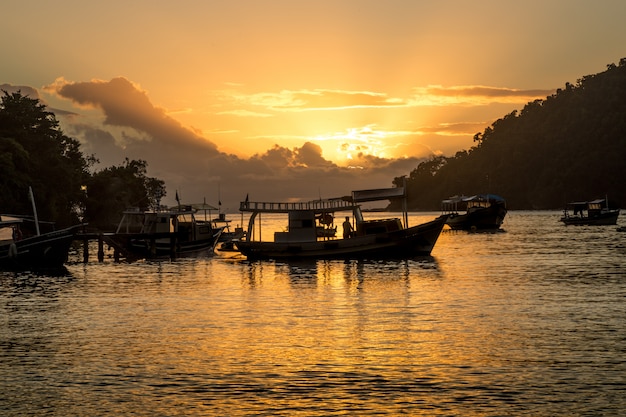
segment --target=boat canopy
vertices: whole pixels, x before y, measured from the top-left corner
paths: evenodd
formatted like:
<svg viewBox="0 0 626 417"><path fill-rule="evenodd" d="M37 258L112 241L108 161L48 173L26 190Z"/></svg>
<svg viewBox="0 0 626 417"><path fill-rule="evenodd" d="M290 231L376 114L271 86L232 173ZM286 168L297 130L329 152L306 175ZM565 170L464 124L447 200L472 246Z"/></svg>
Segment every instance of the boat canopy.
<svg viewBox="0 0 626 417"><path fill-rule="evenodd" d="M398 198L402 198L406 197L405 187L398 187L394 188L375 189L352 191L352 198L354 202L366 202L373 201L388 200Z"/></svg>
<svg viewBox="0 0 626 417"><path fill-rule="evenodd" d="M570 207L574 207L578 208L579 207L584 207L582 208L588 207L602 205L606 203L606 199L594 199L596 200L586 201L581 201L566 203Z"/></svg>
<svg viewBox="0 0 626 417"><path fill-rule="evenodd" d="M442 201L443 204L449 204L462 202L481 201L506 202L504 198L498 195L492 194L477 194L479 195L467 196L463 195L459 196L453 196L447 199Z"/></svg>
<svg viewBox="0 0 626 417"><path fill-rule="evenodd" d="M21 224L24 220L21 218L4 215L0 215L0 227L12 226L14 225Z"/></svg>

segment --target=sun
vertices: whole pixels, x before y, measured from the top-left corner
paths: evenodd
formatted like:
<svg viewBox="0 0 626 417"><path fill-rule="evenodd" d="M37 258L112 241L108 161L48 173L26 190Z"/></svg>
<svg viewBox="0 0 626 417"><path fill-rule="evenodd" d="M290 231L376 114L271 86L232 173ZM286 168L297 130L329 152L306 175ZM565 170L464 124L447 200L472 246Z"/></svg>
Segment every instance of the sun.
<svg viewBox="0 0 626 417"><path fill-rule="evenodd" d="M363 156L373 156L379 158L384 158L388 157L390 148L389 141L389 133L375 128L372 125L359 128L350 128L343 131L313 136L310 140L319 145L322 149L324 158L331 160L338 164L347 166L352 164L356 160Z"/></svg>

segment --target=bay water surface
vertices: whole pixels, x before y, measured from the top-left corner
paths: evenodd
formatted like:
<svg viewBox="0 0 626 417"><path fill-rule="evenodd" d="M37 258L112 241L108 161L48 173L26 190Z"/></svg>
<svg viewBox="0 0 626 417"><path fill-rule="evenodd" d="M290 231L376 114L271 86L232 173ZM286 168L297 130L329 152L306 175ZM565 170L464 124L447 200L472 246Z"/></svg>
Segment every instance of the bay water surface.
<svg viewBox="0 0 626 417"><path fill-rule="evenodd" d="M331 416L335 415L514 416L626 416L626 235L614 226L578 227L561 225L557 211L511 211L499 233L443 232L431 256L400 260L342 260L302 262L249 261L230 252L210 258L155 262L116 263L111 259L81 263L78 249L62 277L24 273L0 273L0 416L92 416L115 415L152 416ZM434 218L438 213L412 213L411 225Z"/></svg>

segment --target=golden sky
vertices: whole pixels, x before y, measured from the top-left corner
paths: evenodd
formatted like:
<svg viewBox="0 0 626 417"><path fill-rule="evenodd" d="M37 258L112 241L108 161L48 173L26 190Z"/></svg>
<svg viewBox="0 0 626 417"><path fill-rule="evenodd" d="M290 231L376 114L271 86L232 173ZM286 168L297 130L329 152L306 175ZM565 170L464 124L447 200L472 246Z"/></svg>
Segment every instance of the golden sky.
<svg viewBox="0 0 626 417"><path fill-rule="evenodd" d="M176 188L190 199L216 200L218 186L233 208L246 192L257 192L255 199L329 197L359 188L388 187L394 177L408 174L422 159L434 154L452 155L473 145L472 137L497 119L588 74L597 73L626 55L626 2L621 0L585 1L580 0L478 1L372 0L124 1L11 1L2 3L0 87L35 95L55 111L65 133L80 140L86 153L94 153L104 166L122 163L125 157L147 159L149 174L165 180L171 198Z"/></svg>

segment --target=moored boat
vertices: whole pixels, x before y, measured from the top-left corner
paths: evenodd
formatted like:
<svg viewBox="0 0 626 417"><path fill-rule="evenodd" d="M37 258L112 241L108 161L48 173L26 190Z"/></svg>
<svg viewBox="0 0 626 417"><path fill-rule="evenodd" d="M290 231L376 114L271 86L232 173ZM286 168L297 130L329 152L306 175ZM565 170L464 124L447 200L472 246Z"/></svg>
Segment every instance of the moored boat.
<svg viewBox="0 0 626 417"><path fill-rule="evenodd" d="M559 220L566 225L616 225L620 210L619 208L610 208L608 202L608 198L585 201L568 203L563 211L563 215ZM569 213L571 209L572 214Z"/></svg>
<svg viewBox="0 0 626 417"><path fill-rule="evenodd" d="M430 255L448 216L443 215L429 222L408 228L408 215L404 209L402 220L398 218L367 220L363 218L360 203L406 197L403 187L387 189L353 191L351 196L306 202L251 202L247 200L240 204L240 211L251 213L246 237L234 242L240 252L249 259L279 259L376 258L399 258ZM288 230L275 232L273 241L255 240L255 222L261 213L286 214L288 222ZM345 221L343 238L327 235L319 236L316 220L320 218L325 219L326 224L332 224L330 217L334 218L337 212L350 212Z"/></svg>
<svg viewBox="0 0 626 417"><path fill-rule="evenodd" d="M500 228L507 213L506 200L498 195L490 194L480 194L472 196L455 196L442 201L442 212L448 215L447 225L454 230L466 230L470 231L483 230L496 230Z"/></svg>
<svg viewBox="0 0 626 417"><path fill-rule="evenodd" d="M225 213L218 213L218 217L212 220L214 228L222 228L223 230L218 241L219 245L217 249L219 251L231 252L236 250L234 246L234 240L240 239L245 236L245 232L241 226L236 226L234 230L230 228L230 224L232 220L226 218Z"/></svg>
<svg viewBox="0 0 626 417"><path fill-rule="evenodd" d="M69 250L76 233L80 230L81 224L66 228L43 233L39 233L38 228L36 234L28 235L22 230L23 218L3 215L0 219L0 270L33 271L51 271L62 270L68 259Z"/></svg>
<svg viewBox="0 0 626 417"><path fill-rule="evenodd" d="M153 211L128 210L124 212L121 220L115 233L108 237L112 242L128 259L147 258L166 258L208 256L212 255L223 230L223 227L215 227L210 220L198 220L195 215L198 210L194 205L180 205L173 208Z"/></svg>

